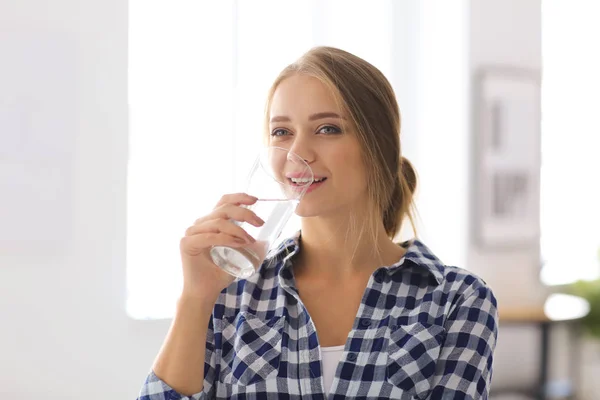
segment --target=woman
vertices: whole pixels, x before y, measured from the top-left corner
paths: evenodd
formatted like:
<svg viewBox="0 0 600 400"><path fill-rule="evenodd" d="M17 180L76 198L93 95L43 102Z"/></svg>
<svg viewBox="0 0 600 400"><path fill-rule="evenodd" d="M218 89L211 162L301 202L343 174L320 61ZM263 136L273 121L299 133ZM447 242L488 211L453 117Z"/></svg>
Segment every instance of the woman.
<svg viewBox="0 0 600 400"><path fill-rule="evenodd" d="M399 149L400 116L393 90L381 72L362 59L336 48L321 47L312 49L280 74L269 93L266 111L268 131L267 144L287 148L304 158L322 182L305 196L296 210L301 219L301 231L283 244L274 258L264 263L254 276L237 282L211 262L206 251L213 245L243 246L254 239L230 220L246 221L258 227L263 223L254 213L240 206L253 204L257 199L245 194L224 195L212 213L196 221L181 241L184 287L170 331L141 392L140 399L269 398L321 399L326 398L486 399L492 374L492 358L497 336L496 301L489 287L479 278L461 268L445 266L423 243L416 239L397 245L392 240L407 218L412 224L411 209L416 180L414 171Z"/></svg>

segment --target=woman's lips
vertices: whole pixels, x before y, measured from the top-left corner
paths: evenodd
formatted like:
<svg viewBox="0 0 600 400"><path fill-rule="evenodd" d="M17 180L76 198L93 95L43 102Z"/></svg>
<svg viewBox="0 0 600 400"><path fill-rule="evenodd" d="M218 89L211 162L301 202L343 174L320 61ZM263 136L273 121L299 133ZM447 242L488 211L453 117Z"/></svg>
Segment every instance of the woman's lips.
<svg viewBox="0 0 600 400"><path fill-rule="evenodd" d="M306 190L305 194L311 192L315 190L321 186L326 182L327 178L317 178L322 180L318 181L314 181L307 189L305 184L299 184L295 183L290 179L289 179L291 186L295 188L294 189L299 191Z"/></svg>

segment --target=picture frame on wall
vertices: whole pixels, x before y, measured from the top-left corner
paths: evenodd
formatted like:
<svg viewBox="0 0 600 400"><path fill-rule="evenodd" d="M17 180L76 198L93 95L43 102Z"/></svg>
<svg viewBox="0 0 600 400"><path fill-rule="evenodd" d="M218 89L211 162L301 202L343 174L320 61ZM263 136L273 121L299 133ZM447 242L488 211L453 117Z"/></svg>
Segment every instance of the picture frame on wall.
<svg viewBox="0 0 600 400"><path fill-rule="evenodd" d="M540 178L541 156L541 102L540 75L538 71L511 67L493 66L480 69L475 76L473 100L473 161L472 226L475 246L485 248L521 248L539 245L540 229Z"/></svg>

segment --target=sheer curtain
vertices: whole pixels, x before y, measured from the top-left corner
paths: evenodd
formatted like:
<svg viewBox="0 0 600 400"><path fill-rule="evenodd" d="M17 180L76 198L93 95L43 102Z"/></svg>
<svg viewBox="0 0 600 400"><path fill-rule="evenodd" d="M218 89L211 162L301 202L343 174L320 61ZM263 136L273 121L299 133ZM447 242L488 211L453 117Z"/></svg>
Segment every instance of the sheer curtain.
<svg viewBox="0 0 600 400"><path fill-rule="evenodd" d="M541 245L543 262L542 279L547 285L562 284L579 279L593 279L600 275L600 120L598 116L600 100L600 54L596 40L600 37L600 26L597 22L600 17L600 6L599 2L583 1L560 2L547 0L542 2L543 40L542 130L542 150L541 217L542 241Z"/></svg>
<svg viewBox="0 0 600 400"><path fill-rule="evenodd" d="M179 241L187 228L199 217L209 212L221 195L239 188L248 167L262 143L261 139L264 105L268 88L280 70L314 45L330 45L343 48L369 60L391 77L393 57L391 35L394 5L392 0L380 0L371 2L331 0L321 1L243 1L225 0L201 2L189 0L166 2L151 0L129 0L130 29L129 52L130 155L128 173L127 268L127 313L135 319L170 318L181 284Z"/></svg>

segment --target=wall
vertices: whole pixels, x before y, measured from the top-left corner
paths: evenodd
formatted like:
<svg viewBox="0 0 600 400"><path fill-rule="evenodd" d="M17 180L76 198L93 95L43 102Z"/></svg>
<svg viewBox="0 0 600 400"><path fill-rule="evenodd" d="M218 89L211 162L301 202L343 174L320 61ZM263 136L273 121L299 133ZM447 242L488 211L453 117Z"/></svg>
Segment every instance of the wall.
<svg viewBox="0 0 600 400"><path fill-rule="evenodd" d="M493 66L507 66L538 70L541 68L541 0L478 1L472 0L470 4L469 21L469 52L468 63L471 76L475 75L482 67ZM490 251L477 248L471 239L468 243L468 267L482 276L493 288L501 306L528 304L537 304L542 301L543 291L539 282L539 253L536 247L517 250ZM500 330L497 358L495 362L496 374L494 386L516 385L523 386L535 382L538 356L537 347L538 337L535 329L506 327ZM520 365L516 366L514 360L517 355L523 356ZM469 118L472 123L474 117L470 109ZM471 135L477 134L471 125Z"/></svg>
<svg viewBox="0 0 600 400"><path fill-rule="evenodd" d="M55 119L65 121L61 131L48 131L43 134L65 139L74 168L68 176L65 198L71 199L72 208L62 209L58 226L48 228L47 223L58 210L47 208L40 214L36 208L30 211L42 217L22 221L28 231L61 232L70 241L62 247L49 237L47 243L40 242L19 251L10 251L3 247L0 253L0 393L2 398L27 399L41 398L48 399L83 398L89 400L134 398L168 327L168 322L136 322L127 318L124 311L125 287L125 200L127 148L127 2L114 0L92 1L60 0L49 2L21 0L0 2L0 48L6 49L11 42L15 54L1 54L0 71L4 85L0 99L17 102L34 99L41 107L51 107L61 114ZM59 80L67 86L63 93L59 88L50 92L40 88L24 93L18 92L45 67L43 61L24 71L11 71L16 56L37 46L36 51L47 51L48 65L61 65L56 59L62 57L69 71L54 70L47 78ZM45 203L23 198L21 203L44 208ZM0 125L1 137L8 139L7 125ZM6 85L12 81L12 93L7 93ZM35 126L35 116L26 123ZM69 105L55 108L52 103Z"/></svg>
<svg viewBox="0 0 600 400"><path fill-rule="evenodd" d="M483 66L509 66L541 71L541 0L528 0L524 1L514 0L504 1L485 0L470 2L469 33L469 64L472 75ZM493 284L499 298L504 304L536 303L543 294L539 280L539 251L537 247L528 248L523 250L494 252L481 250L471 245L468 251L468 264L471 269L479 271ZM520 279L513 279L516 275Z"/></svg>

